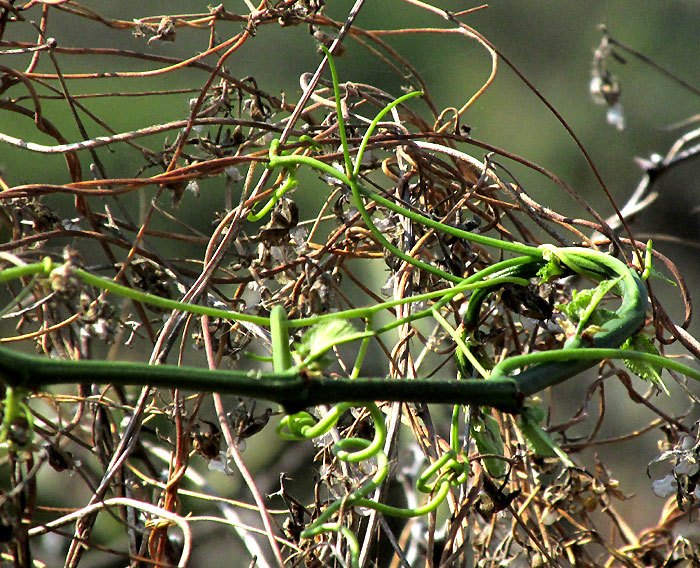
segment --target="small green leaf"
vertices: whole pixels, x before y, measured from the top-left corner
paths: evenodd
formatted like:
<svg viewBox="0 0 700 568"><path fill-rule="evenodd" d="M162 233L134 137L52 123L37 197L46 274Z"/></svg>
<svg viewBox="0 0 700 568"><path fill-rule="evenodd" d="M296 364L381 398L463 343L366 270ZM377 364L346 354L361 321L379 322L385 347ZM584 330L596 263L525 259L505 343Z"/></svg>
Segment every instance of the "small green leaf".
<svg viewBox="0 0 700 568"><path fill-rule="evenodd" d="M577 324L581 318L591 301L593 296L594 290L590 289L586 289L580 291L572 290L572 298L567 304L557 304L556 306L568 319Z"/></svg>
<svg viewBox="0 0 700 568"><path fill-rule="evenodd" d="M580 333L590 320L592 325L600 325L600 321L593 321L592 315L596 312L598 313L598 317L600 317L600 310L597 310L599 304L607 293L614 289L620 281L621 277L611 280L606 280L599 283L597 287L592 290L593 292L589 303L586 307L585 311L581 314L581 318L579 322L578 332Z"/></svg>
<svg viewBox="0 0 700 568"><path fill-rule="evenodd" d="M549 259L546 265L539 269L537 275L540 279L540 283L545 283L555 279L566 272L561 266L556 256L552 255Z"/></svg>
<svg viewBox="0 0 700 568"><path fill-rule="evenodd" d="M572 300L566 304L557 304L557 308L570 320L577 326L577 335L581 335L589 328L594 329L590 326L601 326L612 319L616 317L616 312L598 307L604 296L618 285L620 278L613 279L602 281L597 287L580 291L572 290ZM588 330L589 334L592 332Z"/></svg>
<svg viewBox="0 0 700 568"><path fill-rule="evenodd" d="M301 361L305 361L307 364L314 361L321 367L326 365L331 361L322 358L322 355L333 346L343 342L353 336L357 336L357 332L351 323L346 320L340 319L333 319L315 325L308 329L303 335L299 344L295 346L295 356Z"/></svg>
<svg viewBox="0 0 700 568"><path fill-rule="evenodd" d="M543 413L536 408L530 407L525 407L520 416L520 430L528 445L535 455L543 457L558 457L568 467L574 468L575 465L564 451L556 445L547 432L545 432L539 424L542 418Z"/></svg>
<svg viewBox="0 0 700 568"><path fill-rule="evenodd" d="M662 280L674 286L678 286L676 282L668 278L663 274L654 268L651 265L646 273L647 278L650 277Z"/></svg>
<svg viewBox="0 0 700 568"><path fill-rule="evenodd" d="M648 362L642 359L629 360L625 359L624 362L628 369L641 378L651 382L661 389L667 396L671 395L661 377L662 367L654 363ZM649 338L643 334L639 333L627 339L621 348L627 350L659 355L658 351Z"/></svg>
<svg viewBox="0 0 700 568"><path fill-rule="evenodd" d="M473 415L470 420L470 432L480 454L504 455L504 445L498 422L489 414L483 412L478 415ZM499 478L505 476L507 464L506 461L495 457L484 458L484 464L488 472L494 477Z"/></svg>
<svg viewBox="0 0 700 568"><path fill-rule="evenodd" d="M677 283L669 279L653 267L652 263L653 257L652 253L653 251L653 246L651 238L647 244L646 250L642 275L641 274L642 279L646 281L650 277L661 279L677 287ZM635 255L634 259L636 264L637 257Z"/></svg>

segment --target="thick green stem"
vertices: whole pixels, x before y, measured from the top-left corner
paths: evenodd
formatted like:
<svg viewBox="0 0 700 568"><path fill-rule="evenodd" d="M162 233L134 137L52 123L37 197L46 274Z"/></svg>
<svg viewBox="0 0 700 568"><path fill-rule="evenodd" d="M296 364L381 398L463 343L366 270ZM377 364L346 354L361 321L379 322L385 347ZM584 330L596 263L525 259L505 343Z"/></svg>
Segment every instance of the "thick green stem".
<svg viewBox="0 0 700 568"><path fill-rule="evenodd" d="M569 338L562 349L508 358L494 367L491 374L491 379L501 379L511 376L511 372L517 368L528 366L525 370L519 373L515 378L525 394L530 395L570 378L591 367L604 358L574 356L573 350L588 350L592 348L618 348L644 325L648 303L646 288L642 279L622 262L606 254L584 248L570 247L558 249L551 247L550 252L571 270L596 280L617 279L613 290L622 295L622 301L614 316L591 335L577 334ZM479 308L489 293L496 289L497 285L492 288L483 288L472 294L465 318L465 326L470 333L478 323ZM531 277L542 265L542 261L533 260L495 273L499 276ZM514 367L511 363L514 359L519 362Z"/></svg>
<svg viewBox="0 0 700 568"><path fill-rule="evenodd" d="M508 378L498 381L413 380L403 381L385 378L363 378L353 379L311 378L302 370L294 369L281 373L269 373L217 370L166 365L154 366L139 363L121 362L55 360L24 354L0 347L0 381L7 385L34 390L51 385L83 383L108 383L125 386L131 385L176 388L198 391L211 391L252 397L279 403L292 413L311 406L349 401L367 402L380 400L387 401L486 405L513 412L519 408L522 400L515 381Z"/></svg>

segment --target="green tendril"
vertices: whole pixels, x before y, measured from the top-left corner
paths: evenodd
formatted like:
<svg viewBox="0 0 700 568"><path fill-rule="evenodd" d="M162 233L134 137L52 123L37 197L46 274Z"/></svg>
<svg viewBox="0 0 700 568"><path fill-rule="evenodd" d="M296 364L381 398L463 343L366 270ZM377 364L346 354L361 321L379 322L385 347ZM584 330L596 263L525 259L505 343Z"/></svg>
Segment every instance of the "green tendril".
<svg viewBox="0 0 700 568"><path fill-rule="evenodd" d="M58 288L71 279L119 296L158 307L248 323L270 328L273 372L210 371L206 369L97 361L65 361L29 356L0 347L0 381L7 386L1 437L6 441L16 421L26 418L31 432L31 413L23 401L26 390L56 384L87 382L109 382L122 385L135 384L224 392L280 402L287 412L278 425L278 434L286 440L308 440L327 435L342 415L353 407L365 408L374 425L372 441L348 436L332 445L332 452L339 460L353 464L375 459L375 470L371 478L354 491L330 504L300 535L307 540L327 532L340 533L346 541L353 567L359 566L359 546L355 535L336 518L342 510L357 507L371 508L383 514L408 518L431 513L443 502L452 486L466 482L470 467L458 447L460 405L473 405L470 431L490 473L498 478L506 473L506 465L497 421L479 406L522 414L521 426L544 451L551 451L567 464L572 463L540 429L533 410L524 407L525 398L572 377L606 359L638 360L660 368L672 369L700 382L700 371L656 354L620 348L644 326L649 301L644 280L652 273L650 241L642 276L609 254L579 247L527 246L461 230L404 207L364 187L358 180L362 158L371 136L386 113L420 92L409 93L391 102L377 114L363 136L353 165L347 135L336 68L329 51L323 48L328 58L333 84L339 133L344 157L344 171L307 155L279 154L279 139L270 143L268 168L286 170L287 178L257 214L251 210L247 219L255 222L266 216L284 194L297 185L296 172L301 165L336 179L350 188L352 199L368 229L386 250L407 264L453 284L445 289L325 315L289 320L282 304L273 307L269 318L175 301L134 290L67 264L56 264L48 257L38 263L9 268L0 272L0 283L32 276ZM599 284L581 311L575 330L560 349L507 357L488 370L471 350L479 343L480 310L488 297L508 284L527 286L533 278L553 277L565 272L587 277ZM404 509L375 502L369 497L386 479L389 469L384 449L387 435L385 416L376 404L377 400L407 402L454 404L450 430L450 449L422 472L415 487L431 497L421 507ZM422 379L407 381L359 377L370 339L410 322L432 316L456 342L460 380ZM368 200L411 221L473 243L515 253L519 256L494 264L464 279L413 257L393 245L376 226L364 202ZM356 317L364 321L364 331L355 333L350 325L305 354L301 346L290 347L289 329L325 324L334 319L349 321ZM342 342L359 342L358 352L349 378L327 378L319 370L324 352ZM433 304L374 330L374 314L399 306L429 301ZM461 327L456 329L440 312L456 295L471 291ZM599 303L611 293L620 297L619 307L599 325L588 325L599 311ZM319 420L303 409L323 404L332 406ZM485 379L467 379L469 365ZM302 136L301 141L320 148L312 138Z"/></svg>

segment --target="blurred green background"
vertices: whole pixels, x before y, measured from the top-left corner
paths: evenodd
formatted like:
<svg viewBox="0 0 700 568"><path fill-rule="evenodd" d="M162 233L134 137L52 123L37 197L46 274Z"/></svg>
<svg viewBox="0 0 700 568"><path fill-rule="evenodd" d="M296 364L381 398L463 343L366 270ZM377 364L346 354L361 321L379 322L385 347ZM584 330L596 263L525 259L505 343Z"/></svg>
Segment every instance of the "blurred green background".
<svg viewBox="0 0 700 568"><path fill-rule="evenodd" d="M650 57L691 84L700 86L699 45L700 3L688 1L523 1L499 1L463 19L497 46L562 114L583 142L620 206L640 181L642 173L634 158L665 152L682 131L668 131L665 127L699 112L699 98L628 55L626 65L611 63L610 68L620 79L627 127L620 132L605 122L605 109L592 103L589 90L592 54L600 39L599 24L605 24L614 37ZM463 117L473 137L518 154L558 174L606 217L613 211L577 147L554 117L502 61L494 84ZM698 297L699 185L700 163L690 162L667 175L656 186L661 195L655 204L632 220L631 227L638 239L655 236L655 247L678 263L692 290ZM462 105L484 81L490 69L490 57L478 43L458 35L414 34L383 38L413 64L423 76L439 108ZM283 91L291 102L300 97L299 74L314 71L319 60L315 43L306 26L281 27L273 24L259 27L256 35L228 61L228 71L238 78L253 74L261 89L276 95ZM174 43L153 42L52 10L48 30L61 46L93 46L123 48L184 58L204 50L207 31L180 29ZM655 521L664 502L652 495L645 465L658 454L656 431L623 446L600 446L598 453L622 480L622 490L637 497L618 506L637 530ZM114 98L84 101L86 105L119 132L188 117L190 93L153 98ZM35 154L0 143L0 172L9 186L32 183L69 182L63 157ZM450 26L438 17L398 0L368 1L355 24L368 30ZM336 59L342 81L368 82L396 95L401 94L402 79L349 38L345 55ZM188 69L145 79L67 81L72 93L200 87L208 76L204 71ZM129 20L153 15L207 12L207 1L86 1L85 5L107 17ZM610 386L604 439L642 427L654 417L633 405L621 388ZM200 198L187 194L176 215L205 233L211 230L211 211L224 208L219 181L205 182ZM580 216L584 213L553 183L527 170L513 166L514 174L536 200L564 215ZM61 55L58 59L62 72L145 70L159 66L130 59ZM104 148L97 150L111 177L133 177L142 163L136 151L115 146L116 153ZM1 131L34 142L50 144L54 141L37 133L30 120L0 110ZM43 111L72 142L80 138L63 103L46 101ZM653 287L676 322L683 317L676 289L658 280ZM558 402L579 401L586 385L584 380L557 388L551 395ZM27 24L9 26L4 39L34 41L35 31ZM344 21L353 1L336 0L328 3L326 15ZM73 198L53 196L47 200L69 216ZM223 39L240 31L242 23L221 23L217 28ZM28 56L3 56L3 65L24 69ZM439 7L454 11L473 7L466 2L442 0ZM682 399L669 402L658 397L653 402L664 408L677 410L687 405ZM228 10L245 14L243 1L225 2ZM130 207L138 208L142 202L135 194L123 201ZM88 124L91 137L105 134L98 126ZM44 56L38 70L52 72L49 60ZM82 153L84 172L89 172L89 155ZM564 403L554 421L564 418L568 411ZM162 137L155 141L140 141L156 150ZM460 148L482 159L477 148ZM38 20L39 8L25 14ZM20 87L4 95L17 96ZM700 326L690 328L697 337Z"/></svg>

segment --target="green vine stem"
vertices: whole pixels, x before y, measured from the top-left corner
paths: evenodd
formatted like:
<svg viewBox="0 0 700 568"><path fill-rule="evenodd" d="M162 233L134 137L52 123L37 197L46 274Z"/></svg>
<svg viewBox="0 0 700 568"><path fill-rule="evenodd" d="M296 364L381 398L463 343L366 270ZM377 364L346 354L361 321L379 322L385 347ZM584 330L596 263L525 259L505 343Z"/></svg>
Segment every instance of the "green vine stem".
<svg viewBox="0 0 700 568"><path fill-rule="evenodd" d="M554 258L570 269L598 280L615 277L620 281L613 287L624 297L616 316L590 338L579 333L567 341L563 350L531 354L516 359L519 367L528 367L514 379L507 373L509 359L494 367L487 384L477 381L419 381L401 382L373 379L333 380L331 389L326 388L327 379L307 377L304 369L290 369L291 359L286 331L287 327L319 323L324 316L287 322L282 310L274 310L271 319L201 306L184 304L133 290L67 265L55 268L49 259L39 264L11 268L0 273L0 281L43 273L54 279L77 277L86 283L133 299L168 309L182 309L194 313L248 322L273 328L275 372L266 374L169 367L146 367L136 363L118 365L97 361L54 361L26 356L3 349L0 353L0 371L7 384L35 388L48 384L82 381L88 375L119 384L142 384L144 372L148 383L154 386L179 384L183 388L229 392L274 400L291 409L317 404L354 400L382 400L441 402L487 405L510 411L518 410L524 397L570 377L596 363L590 348L617 348L643 325L648 301L643 281L622 262L602 253L582 248L557 249L553 247L537 248L478 235L449 226L402 207L365 188L357 182L357 163L353 169L342 122L340 126L347 175L328 164L307 156L277 156L277 144L271 144L269 167L287 169L292 180L297 166L305 165L332 176L349 186L367 225L387 248L404 261L455 283L451 291L420 295L406 300L410 302L442 296L437 305L375 331L379 334L408 321L429 315L440 316L438 311L458 290L482 287L471 295L466 320L468 329L486 295L507 281L520 281L532 277L548 258ZM477 243L519 253L523 256L496 264L466 279L462 279L409 256L389 243L375 227L362 202L362 197L369 198L393 211L425 226ZM389 302L373 308L351 310L330 316L337 318L368 317L377 309L385 309L393 304ZM372 123L368 135L383 115L401 101L397 100L382 111ZM342 121L336 74L332 66L336 93L338 120ZM577 349L589 350L587 355L570 360ZM466 344L461 344L460 350L466 352Z"/></svg>
<svg viewBox="0 0 700 568"><path fill-rule="evenodd" d="M28 276L47 276L54 282L73 278L78 279L86 284L131 300L170 310L175 310L234 321L242 321L265 327L270 326L270 318L182 302L153 295L124 286L71 265L53 263L49 256L41 262L10 268L0 271L0 283L6 282ZM494 272L495 265L479 272L448 289L444 289L380 303L374 305L305 318L288 320L286 324L289 328L305 327L336 319L368 318L379 312L410 303L424 302L445 297L453 297L457 294L477 289L486 285L485 278ZM488 280L488 286L496 282L526 284L524 279L506 275L499 278L495 277ZM501 263L497 266L519 264L530 260L523 257ZM412 316L410 320L400 320L379 331L383 332L417 318ZM431 309L422 311L420 317L430 316Z"/></svg>
<svg viewBox="0 0 700 568"><path fill-rule="evenodd" d="M385 198L366 188L361 184L351 179L333 166L311 157L298 155L288 156L281 156L271 153L269 164L270 168L281 167L287 169L305 165L313 168L336 179L350 187L354 194L361 195L370 199L382 206L415 222L436 230L482 245L489 246L535 258L542 258L544 253L541 249L519 243L503 241L490 237L469 232L440 222L405 208ZM461 282L462 278L439 269L434 266L415 259L392 245L386 239L376 228L370 219L369 228L374 227L373 234L378 237L384 246L388 243L390 251L399 258L436 276L455 283ZM364 210L362 203L356 204ZM363 215L363 220L367 220Z"/></svg>
<svg viewBox="0 0 700 568"><path fill-rule="evenodd" d="M7 386L3 406L2 429L0 432L0 442L9 441L12 448L17 449L27 448L31 446L33 435L33 418L31 412L28 407L24 402L27 392L21 388ZM17 437L12 433L17 430L27 432Z"/></svg>
<svg viewBox="0 0 700 568"><path fill-rule="evenodd" d="M473 404L491 406L507 412L517 412L523 400L515 381L509 378L487 382L480 380L461 381L436 379L407 381L398 381L382 377L349 379L343 378L311 377L302 369L295 368L281 373L273 373L202 369L198 367L163 365L153 366L141 363L122 362L58 360L24 354L0 346L0 382L8 386L19 387L32 391L51 385L91 382L184 389L246 396L279 403L289 412L296 412L305 408L348 401L372 401L377 400L447 404Z"/></svg>
<svg viewBox="0 0 700 568"><path fill-rule="evenodd" d="M335 443L332 450L338 459L351 463L358 463L372 458L376 459L376 469L370 480L348 495L333 502L300 534L301 538L309 539L325 532L340 532L347 541L353 567L358 567L359 549L354 534L338 522L329 522L343 507L362 507L374 509L383 514L397 517L408 518L424 515L433 511L444 501L451 485L457 485L465 482L467 478L467 463L456 460L456 452L450 451L441 456L422 473L416 483L416 487L420 492L433 494L427 502L416 508L400 508L387 505L367 498L387 477L389 471L387 455L382 451L386 438L386 428L384 416L375 403L363 405L373 418L375 433L372 441L352 437L343 439ZM336 406L318 422L306 412L302 412L284 417L278 429L279 434L288 439L311 439L327 433L345 411L354 406L363 406L356 403L343 403Z"/></svg>
<svg viewBox="0 0 700 568"><path fill-rule="evenodd" d="M561 250L586 274L598 280L621 276L618 287L624 295L616 316L591 337L580 335L569 338L564 349L507 358L493 368L489 380L430 380L396 381L383 378L334 379L308 376L303 369L293 368L283 372L214 371L195 367L151 366L139 363L55 360L23 354L0 346L0 380L9 386L36 389L49 385L84 382L88 380L125 385L148 385L229 393L275 401L290 409L354 400L423 401L429 403L473 404L493 407L510 412L518 411L524 398L575 375L605 358L639 359L681 372L695 379L700 377L694 369L663 357L616 348L643 325L647 303L646 289L640 278L623 263L602 253L586 249L573 248ZM252 322L269 327L271 319L168 300L124 287L76 268L69 270L48 261L5 270L0 275L0 282L14 278L59 270L62 278L70 274L92 285L134 299L163 307ZM506 281L519 282L542 266L542 262L526 257L492 266L480 284L481 288L472 294L465 324L474 318L478 303ZM387 303L391 305L437 297L460 290L475 289L471 277L452 289ZM333 315L337 318L362 317L377 310L375 305L365 311L358 309ZM286 326L299 326L302 320L290 320ZM395 326L391 324L373 332L378 334ZM529 367L513 378L512 370ZM315 317L306 323L316 323L328 317ZM433 308L423 311L430 314Z"/></svg>
<svg viewBox="0 0 700 568"><path fill-rule="evenodd" d="M322 316L287 321L283 305L274 306L269 318L174 301L133 290L68 264L57 265L47 258L43 262L9 268L0 273L0 283L25 277L47 278L55 289L69 289L72 279L153 306L270 327L272 342L273 371L231 371L164 365L154 366L138 363L59 360L30 356L0 346L0 381L7 386L5 433L9 430L8 418L30 413L19 399L23 393L51 385L95 382L221 392L281 403L287 413L277 429L282 437L294 440L315 438L328 432L350 407L365 407L374 421L374 439L345 438L332 447L339 460L355 463L375 458L377 467L369 482L329 506L300 535L309 539L327 531L340 532L347 541L353 566L358 566L359 548L355 535L338 521L330 521L344 507L369 507L389 516L414 517L434 511L447 495L450 486L466 481L469 466L457 454L459 408L454 409L451 430L452 450L445 453L418 478L417 489L432 496L425 504L413 509L401 509L372 501L368 497L388 476L388 459L382 449L386 439L385 417L374 401L418 402L491 407L507 412L524 414L525 427L539 428L524 404L527 397L574 376L605 359L637 360L677 371L700 382L700 372L668 358L618 347L644 326L649 301L643 278L649 275L649 266L641 277L622 262L604 253L580 247L527 246L461 230L406 208L366 188L358 180L362 157L372 133L387 113L418 93L411 93L393 101L378 113L361 140L354 166L346 134L337 75L329 53L345 172L311 156L278 154L279 140L270 144L268 168L284 168L288 177L258 214L251 212L248 218L256 222L266 215L283 194L296 185L296 170L304 165L346 184L365 223L379 243L400 260L454 284L451 288ZM488 370L470 350L477 339L481 307L488 296L509 282L525 286L542 271L552 266L605 283L561 349L507 357ZM431 316L448 331L458 345L458 357L464 357L484 378L398 380L357 376L370 339L415 319ZM497 263L465 279L409 255L388 241L374 223L365 206L365 199L426 227L472 242L514 253L520 256ZM360 341L359 353L349 379L321 377L310 365L321 355L315 352L295 365L289 341L289 328L362 317L366 331L346 335L325 345L325 349L345 341ZM432 306L373 330L373 315L401 304L435 300ZM440 311L457 295L471 290L464 321L464 336L460 336ZM608 291L622 298L612 317L593 330L585 325L599 302ZM320 405L336 405L319 421L303 409ZM486 466L491 471L504 471L504 464L496 456ZM482 416L483 429L489 429L489 415Z"/></svg>
<svg viewBox="0 0 700 568"><path fill-rule="evenodd" d="M645 284L639 275L619 260L600 252L575 247L554 249L553 254L563 263L580 274L590 277L598 281L619 277L619 281L612 290L622 295L622 301L614 316L591 335L584 333L578 333L568 339L562 349L550 352L532 353L524 364L532 363L529 367L517 375L516 379L523 392L528 396L570 378L591 367L604 358L584 357L573 357L571 351L580 350L592 352L592 348L617 348L644 326L648 304L648 297ZM507 362L514 358L508 358L493 368L491 375L492 380L512 375L508 372L517 369ZM556 353L559 357L540 358L547 353ZM518 359L520 368L524 359Z"/></svg>

